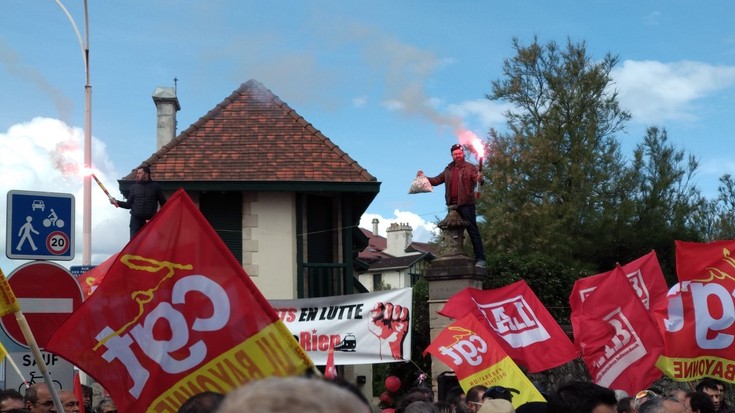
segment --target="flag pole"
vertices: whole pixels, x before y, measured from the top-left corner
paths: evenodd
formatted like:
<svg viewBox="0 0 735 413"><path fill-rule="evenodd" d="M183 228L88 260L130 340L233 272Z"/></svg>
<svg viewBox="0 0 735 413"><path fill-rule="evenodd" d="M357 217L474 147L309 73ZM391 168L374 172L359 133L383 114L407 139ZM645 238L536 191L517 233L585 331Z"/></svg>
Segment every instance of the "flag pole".
<svg viewBox="0 0 735 413"><path fill-rule="evenodd" d="M13 312L26 341L43 376L58 412L63 412L64 410L57 391L50 377L47 366L43 359L40 349L30 328L18 302L1 268L0 271L0 316L8 315Z"/></svg>
<svg viewBox="0 0 735 413"><path fill-rule="evenodd" d="M14 370L18 375L26 386L26 389L29 385L28 382L23 375L18 366L7 351L2 344L1 342L0 344L0 348L2 348L2 351L5 355L6 360L10 363Z"/></svg>

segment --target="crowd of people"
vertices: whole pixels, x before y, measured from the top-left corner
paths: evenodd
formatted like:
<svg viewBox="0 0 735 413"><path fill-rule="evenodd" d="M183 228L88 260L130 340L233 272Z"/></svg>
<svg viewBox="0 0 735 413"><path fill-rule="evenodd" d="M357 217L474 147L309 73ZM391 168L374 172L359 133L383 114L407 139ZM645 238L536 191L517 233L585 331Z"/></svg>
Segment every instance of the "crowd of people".
<svg viewBox="0 0 735 413"><path fill-rule="evenodd" d="M542 393L546 400L523 403L515 409L512 402L517 390L500 386L475 386L465 392L458 386L448 391L444 400L437 401L434 392L427 386L417 386L406 391L393 408L382 410L392 413L735 413L725 402L723 382L709 378L701 380L693 389L678 388L665 392L657 388L644 389L631 396L624 391L607 388L590 382L576 381L565 384L550 394ZM246 384L225 395L210 391L193 395L179 408L178 413L240 413L246 411L280 413L370 413L380 410L368 400L357 386L342 379L329 380L318 377L271 377ZM25 394L9 389L0 391L0 413L57 413L56 405L47 384L41 383L27 387ZM91 388L84 386L82 401L72 392L60 389L57 394L65 413L118 413L114 400L104 396L93 407Z"/></svg>

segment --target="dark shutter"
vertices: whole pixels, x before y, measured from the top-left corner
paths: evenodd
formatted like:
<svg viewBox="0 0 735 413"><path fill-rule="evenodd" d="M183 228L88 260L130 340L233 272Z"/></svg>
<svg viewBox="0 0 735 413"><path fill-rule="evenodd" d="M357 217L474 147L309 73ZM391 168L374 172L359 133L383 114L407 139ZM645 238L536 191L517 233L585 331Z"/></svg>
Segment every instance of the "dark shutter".
<svg viewBox="0 0 735 413"><path fill-rule="evenodd" d="M224 242L235 257L238 262L242 263L242 192L205 192L200 194L199 203L200 210Z"/></svg>

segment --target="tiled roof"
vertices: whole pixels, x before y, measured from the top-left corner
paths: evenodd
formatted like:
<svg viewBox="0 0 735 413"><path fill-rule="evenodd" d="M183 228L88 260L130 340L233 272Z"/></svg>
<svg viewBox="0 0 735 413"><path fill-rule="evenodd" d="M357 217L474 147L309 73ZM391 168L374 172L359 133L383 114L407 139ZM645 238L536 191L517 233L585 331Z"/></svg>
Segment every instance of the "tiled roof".
<svg viewBox="0 0 735 413"><path fill-rule="evenodd" d="M431 260L438 255L436 253L428 243L416 242L412 242L405 251L415 253L407 256L395 257L384 252L387 247L387 239L364 228L359 228L362 232L369 240L368 246L363 250L359 252L358 257L361 261L368 263L370 266L370 270L398 267L407 267L416 261L428 256Z"/></svg>
<svg viewBox="0 0 735 413"><path fill-rule="evenodd" d="M306 182L375 182L376 178L273 93L256 80L250 80L242 85L213 109L170 142L164 146L143 163L149 165L156 181L219 181L258 182L277 181ZM135 180L134 170L123 180Z"/></svg>

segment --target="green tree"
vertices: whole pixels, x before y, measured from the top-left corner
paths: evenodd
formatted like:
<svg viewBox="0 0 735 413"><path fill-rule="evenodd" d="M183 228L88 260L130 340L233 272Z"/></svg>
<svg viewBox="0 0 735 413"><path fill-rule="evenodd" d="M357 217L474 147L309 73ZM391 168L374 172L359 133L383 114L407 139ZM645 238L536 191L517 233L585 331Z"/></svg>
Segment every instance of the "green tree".
<svg viewBox="0 0 735 413"><path fill-rule="evenodd" d="M530 46L523 46L514 38L515 57L504 60L502 79L493 82L489 99L507 101L515 107L506 113L508 132L490 131L487 179L478 209L487 219L488 224L483 227L483 234L490 251L525 253L539 251L564 260L588 259L594 252L602 237L612 236L617 217L609 211L624 212L626 199L624 186L626 169L616 136L622 130L630 115L619 107L616 92L611 89L611 71L619 59L609 54L596 62L588 56L585 44L568 42L565 48L560 48L554 41L542 46L535 40Z"/></svg>

